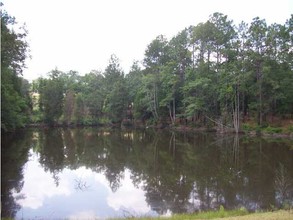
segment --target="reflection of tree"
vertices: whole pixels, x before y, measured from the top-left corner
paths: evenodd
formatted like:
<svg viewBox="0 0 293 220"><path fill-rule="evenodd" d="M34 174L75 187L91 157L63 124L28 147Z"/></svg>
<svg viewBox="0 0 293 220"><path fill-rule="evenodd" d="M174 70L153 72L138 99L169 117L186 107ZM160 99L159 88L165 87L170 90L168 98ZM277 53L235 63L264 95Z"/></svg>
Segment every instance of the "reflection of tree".
<svg viewBox="0 0 293 220"><path fill-rule="evenodd" d="M70 129L66 129L61 133L63 133L64 149L64 153L67 163L72 169L76 168L76 158L77 160L76 154L77 148L76 150L76 145L74 140L74 136L73 131L75 130Z"/></svg>
<svg viewBox="0 0 293 220"><path fill-rule="evenodd" d="M103 172L108 180L112 190L115 191L120 187L120 181L124 176L124 172L125 166L127 159L127 152L129 152L130 147L130 139L125 135L121 134L121 132L113 130L108 132L108 131L99 130L95 129L77 129L74 134L73 141L76 145L77 150L75 152L79 158L75 160L78 161L79 166L83 165L90 168L94 171ZM68 157L65 163L68 163ZM69 144L65 141L66 146Z"/></svg>
<svg viewBox="0 0 293 220"><path fill-rule="evenodd" d="M129 141L126 140L120 132L114 132L109 136L105 137L105 142L104 148L108 150L108 155L105 161L105 175L110 183L110 187L114 193L120 186L120 182L124 177L124 170L126 167L127 156L127 152L129 147Z"/></svg>
<svg viewBox="0 0 293 220"><path fill-rule="evenodd" d="M221 142L217 141L209 146L209 142L213 143L213 138L207 141L204 137L195 137L190 140L186 141L180 137L176 138L177 148L175 156L176 160L173 161L175 170L171 171L168 170L169 165L162 169L166 172L175 174L177 169L181 172L186 172L188 181L195 181L190 191L191 200L195 205L191 208L192 204L186 202L180 205L180 203L176 206L182 208L189 207L188 210L206 209L215 208L222 204L227 208L235 208L240 206L244 206L249 209L258 208L267 208L271 204L275 204L274 189L273 172L274 162L279 160L290 161L290 157L286 154L287 148L277 148L276 143L266 143L262 145L263 140L255 140L255 143L250 142L250 148L248 147L245 138L241 143L238 136L232 136L232 138L223 138ZM288 158L284 160L281 156L274 158L270 152L279 149L275 154ZM159 160L160 168L167 161L165 157L163 160ZM257 146L264 146L261 151ZM160 184L163 185L163 183L160 178ZM193 201L199 200L199 204ZM172 211L178 212L178 210L172 209Z"/></svg>
<svg viewBox="0 0 293 220"><path fill-rule="evenodd" d="M78 191L85 191L89 189L91 187L87 184L88 183L81 178L77 178L79 179L75 179L75 189Z"/></svg>
<svg viewBox="0 0 293 220"><path fill-rule="evenodd" d="M40 162L52 175L58 185L58 174L65 166L74 169L84 166L96 172L104 173L114 193L120 186L126 169L130 170L133 183L136 187L142 187L145 191L146 200L153 210L161 214L165 213L169 210L174 213L189 212L217 208L221 205L228 209L244 206L248 209L267 208L272 204L278 203L280 195L287 198L292 198L292 185L285 185L284 177L292 179L293 174L288 163L293 163L291 154L286 146L281 147L282 143L270 142L257 138L251 140L241 136L228 136L218 137L208 134L180 134L161 131L143 130L131 131L111 130L105 131L94 128L84 129L56 129L39 132L39 144ZM76 185L82 189L87 187L83 182L77 180ZM282 170L278 164L282 162L284 169ZM286 189L289 195L279 189Z"/></svg>
<svg viewBox="0 0 293 220"><path fill-rule="evenodd" d="M275 187L276 191L276 198L279 205L283 205L287 202L288 203L290 203L290 198L293 198L293 181L291 176L290 176L288 171L282 163L279 163L279 165L276 169Z"/></svg>
<svg viewBox="0 0 293 220"><path fill-rule="evenodd" d="M159 136L155 136L153 142L156 145L150 145L146 147L149 149L149 153L144 152L144 156L149 155L149 162L145 164L148 166L146 170L147 174L144 175L145 179L144 180L148 183L143 187L146 191L146 199L154 211L155 210L161 214L166 213L168 209L178 213L185 212L187 207L185 206L188 202L189 195L191 188L192 182L190 182L186 175L185 171L181 167L181 160L180 155L176 158L176 143L175 134L172 134L170 139L170 136L165 134L159 134ZM167 143L166 140L170 140Z"/></svg>
<svg viewBox="0 0 293 220"><path fill-rule="evenodd" d="M20 195L15 198L12 193L14 192L19 193L23 186L23 165L27 162L28 158L28 151L32 144L32 134L31 130L26 132L19 132L12 134L6 134L1 136L1 199L1 204L2 208L1 217L14 218L17 212L20 208L20 205L17 204L17 200L23 198L25 195Z"/></svg>
<svg viewBox="0 0 293 220"><path fill-rule="evenodd" d="M41 133L40 138L40 143L41 147L40 151L40 162L44 167L45 171L49 171L52 173L56 186L60 185L59 184L59 179L58 174L64 167L65 147L63 143L63 141L62 134L60 129L48 129Z"/></svg>
<svg viewBox="0 0 293 220"><path fill-rule="evenodd" d="M113 170L107 169L105 173L105 175L109 182L110 187L114 193L115 192L116 192L121 185L120 183L121 179L125 178L124 177L124 173L122 172L113 172Z"/></svg>

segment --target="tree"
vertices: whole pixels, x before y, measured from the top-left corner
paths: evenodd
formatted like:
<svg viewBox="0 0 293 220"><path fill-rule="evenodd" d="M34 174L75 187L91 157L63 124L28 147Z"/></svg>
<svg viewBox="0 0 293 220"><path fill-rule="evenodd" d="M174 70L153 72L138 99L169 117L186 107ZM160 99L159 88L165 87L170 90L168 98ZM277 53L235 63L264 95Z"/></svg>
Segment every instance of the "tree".
<svg viewBox="0 0 293 220"><path fill-rule="evenodd" d="M231 20L228 20L227 17L220 13L214 13L210 18L211 22L215 25L215 39L214 46L216 61L215 66L216 78L217 90L220 91L218 99L220 103L221 111L221 118L220 122L223 124L222 126L229 124L233 124L234 130L238 134L240 127L240 101L241 71L241 57L239 54L241 43L239 42L235 28Z"/></svg>
<svg viewBox="0 0 293 220"><path fill-rule="evenodd" d="M162 98L160 101L159 105L162 107L167 107L168 109L170 119L173 125L175 124L176 116L176 95L180 92L176 90L180 87L178 86L180 83L180 78L173 73L173 65L166 65L163 69L161 75L161 94Z"/></svg>
<svg viewBox="0 0 293 220"><path fill-rule="evenodd" d="M22 71L25 66L25 61L28 56L28 45L25 39L27 35L27 32L23 26L18 34L8 27L10 26L14 26L16 23L14 18L10 16L4 11L1 10L1 128L5 131L10 131L23 126L28 122L28 113L30 113L30 99L28 95L27 86L27 81L18 76L22 74Z"/></svg>
<svg viewBox="0 0 293 220"><path fill-rule="evenodd" d="M87 74L83 77L82 78L81 82L82 86L80 88L81 92L80 93L83 97L85 107L87 108L89 113L91 117L92 122L95 123L102 117L103 117L105 100L106 98L106 86L104 81L105 79L104 75L99 71L91 71L91 73Z"/></svg>
<svg viewBox="0 0 293 220"><path fill-rule="evenodd" d="M126 80L122 79L114 83L114 87L112 91L108 93L107 98L106 107L106 111L111 121L115 123L121 123L123 119L124 119L126 115L127 106L127 93L126 88L125 81Z"/></svg>
<svg viewBox="0 0 293 220"><path fill-rule="evenodd" d="M121 123L123 118L126 114L127 104L127 97L126 86L124 77L124 73L120 67L119 59L114 55L112 55L109 61L109 63L105 70L104 75L105 89L106 97L104 109L108 116L111 121L115 123Z"/></svg>
<svg viewBox="0 0 293 220"><path fill-rule="evenodd" d="M42 82L39 88L40 98L40 100L39 98L41 108L44 114L44 121L49 124L53 124L56 123L62 114L63 110L64 90L64 82L60 76L63 73L56 69L52 70L49 74L49 79L42 79L41 82Z"/></svg>
<svg viewBox="0 0 293 220"><path fill-rule="evenodd" d="M267 57L264 70L264 75L267 76L264 85L264 92L266 103L264 106L264 112L266 117L266 113L273 115L288 113L292 112L292 98L293 100L292 91L293 76L289 74L292 70L292 53L289 48L292 48L292 39L290 39L290 34L292 35L292 26L291 29L291 34L290 30L289 19L285 25L275 24L268 26L266 42L267 47L266 52Z"/></svg>
<svg viewBox="0 0 293 220"><path fill-rule="evenodd" d="M179 32L176 36L171 39L169 44L170 48L170 56L172 61L175 65L174 69L177 76L178 74L178 77L179 75L181 87L184 82L185 78L185 74L186 68L188 68L191 64L192 60L191 59L191 52L189 51L190 37L188 31L188 29L184 29L183 31Z"/></svg>
<svg viewBox="0 0 293 220"><path fill-rule="evenodd" d="M75 101L76 93L81 92L82 87L81 82L81 76L76 71L70 70L69 72L65 73L61 72L59 77L62 82L63 80L63 87L65 95L64 100L63 119L66 124L72 124L74 120L73 115L74 117Z"/></svg>
<svg viewBox="0 0 293 220"><path fill-rule="evenodd" d="M190 70L187 75L187 81L183 88L184 99L183 100L185 108L185 116L188 117L193 117L194 119L197 114L199 119L200 115L206 115L211 111L213 110L213 106L211 106L213 97L213 92L210 88L211 84L211 79L198 75L195 79L194 75L195 75L194 71Z"/></svg>
<svg viewBox="0 0 293 220"><path fill-rule="evenodd" d="M72 121L73 114L74 112L75 96L74 92L72 90L68 90L66 93L65 97L64 106L64 121L68 124L70 124Z"/></svg>
<svg viewBox="0 0 293 220"><path fill-rule="evenodd" d="M120 80L124 78L124 74L122 69L121 69L118 57L116 55L112 54L110 58L109 63L105 70L103 74L105 79L105 84L108 92L113 89L115 82Z"/></svg>
<svg viewBox="0 0 293 220"><path fill-rule="evenodd" d="M187 68L186 81L182 89L183 93L184 115L187 117L192 117L194 121L196 118L201 118L202 115L207 118L211 118L218 117L219 113L218 95L217 88L218 87L216 70L212 56L215 47L216 29L215 25L210 21L206 21L208 22L198 24L197 26L190 28L190 44L192 48L193 65Z"/></svg>
<svg viewBox="0 0 293 220"><path fill-rule="evenodd" d="M20 75L25 67L25 61L28 56L29 49L28 44L25 40L26 36L27 36L27 32L24 26L19 29L20 33L16 33L13 29L9 29L9 26L13 26L16 25L15 18L7 14L7 12L1 10L1 68L10 68L15 75Z"/></svg>
<svg viewBox="0 0 293 220"><path fill-rule="evenodd" d="M251 61L252 65L252 71L255 75L254 76L256 80L256 84L255 85L258 92L258 100L256 106L257 106L258 118L258 125L260 126L262 125L263 115L263 94L264 72L264 67L266 55L266 45L267 25L265 21L266 20L262 20L258 17L256 17L251 24L248 31L249 38L247 44L248 42L249 48L249 57Z"/></svg>
<svg viewBox="0 0 293 220"><path fill-rule="evenodd" d="M186 73L187 69L191 66L192 62L191 57L191 52L189 51L190 39L190 35L188 29L184 29L184 30L180 32L174 37L170 40L169 45L170 61L167 62L162 69L162 87L163 99L160 103L160 106L167 106L172 124L174 124L176 120L176 116L179 112L178 109L182 108L182 100L183 98L182 89L185 83Z"/></svg>
<svg viewBox="0 0 293 220"><path fill-rule="evenodd" d="M164 36L160 35L149 44L145 52L144 64L146 68L145 70L145 74L143 82L143 91L145 98L146 104L148 107L148 111L151 111L155 121L158 121L160 118L159 104L162 97L160 97L161 93L160 91L161 85L161 72L163 67L167 64L170 59L170 48L167 40Z"/></svg>
<svg viewBox="0 0 293 220"><path fill-rule="evenodd" d="M76 95L74 106L74 121L77 125L81 125L83 122L83 120L85 116L85 107L84 100L82 96L83 95L79 93L79 94Z"/></svg>
<svg viewBox="0 0 293 220"><path fill-rule="evenodd" d="M144 106L141 106L140 103L141 99L140 94L142 87L143 72L140 67L138 61L134 61L131 67L129 72L125 77L125 81L127 89L127 97L128 101L127 102L128 104L133 110L130 115L133 113L133 117L137 119L142 117L145 112L145 110Z"/></svg>

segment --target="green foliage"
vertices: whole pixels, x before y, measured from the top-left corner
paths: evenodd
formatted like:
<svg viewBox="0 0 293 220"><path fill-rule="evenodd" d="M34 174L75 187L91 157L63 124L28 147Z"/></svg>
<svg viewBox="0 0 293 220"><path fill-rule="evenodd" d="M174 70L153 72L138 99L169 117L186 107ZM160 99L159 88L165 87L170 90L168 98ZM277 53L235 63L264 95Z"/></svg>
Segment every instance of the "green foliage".
<svg viewBox="0 0 293 220"><path fill-rule="evenodd" d="M17 33L11 28L9 26L13 27L16 23L15 18L7 14L7 12L1 10L1 68L9 68L13 71L15 75L21 74L23 69L25 66L25 60L28 55L28 45L25 39L27 35L27 30L23 27L21 27L20 31L21 32Z"/></svg>
<svg viewBox="0 0 293 220"><path fill-rule="evenodd" d="M74 110L74 122L79 125L82 124L83 124L83 119L85 115L85 109L84 100L81 94L77 94L75 99Z"/></svg>
<svg viewBox="0 0 293 220"><path fill-rule="evenodd" d="M104 77L101 72L95 71L90 72L92 73L87 74L83 77L81 78L82 84L82 86L80 86L80 94L82 94L83 95L84 105L89 112L90 116L94 118L98 118L102 116L102 113L106 96L106 86L104 83Z"/></svg>
<svg viewBox="0 0 293 220"><path fill-rule="evenodd" d="M243 123L242 126L242 130L246 132L252 131L255 130L255 126L251 125L247 123Z"/></svg>
<svg viewBox="0 0 293 220"><path fill-rule="evenodd" d="M64 83L61 77L60 77L62 73L56 69L49 73L49 79L42 79L41 82L42 82L40 86L39 87L39 92L40 96L39 100L40 104L40 108L44 115L44 121L49 124L53 124L57 122L61 116L63 111L64 89Z"/></svg>
<svg viewBox="0 0 293 220"><path fill-rule="evenodd" d="M8 27L15 25L15 19L9 16L5 11L1 12L1 128L5 131L11 131L23 126L28 122L29 118L29 114L31 110L31 100L29 96L28 86L28 82L17 75L20 75L25 65L25 60L27 56L28 45L25 40L26 34L26 30L22 28L23 33L16 33Z"/></svg>
<svg viewBox="0 0 293 220"><path fill-rule="evenodd" d="M115 83L114 82L114 87L112 91L108 93L105 110L108 114L114 123L115 122L121 122L122 120L125 116L125 112L127 104L127 99L126 89L125 85L124 80L122 80Z"/></svg>
<svg viewBox="0 0 293 220"><path fill-rule="evenodd" d="M13 87L14 87L13 82L9 82L4 79L6 73L2 72L1 77L1 128L6 131L10 131L16 129L16 128L24 126L27 121L27 115L25 114L27 106L24 99L23 98Z"/></svg>
<svg viewBox="0 0 293 220"><path fill-rule="evenodd" d="M283 129L279 127L269 127L271 126L267 127L263 130L267 133L273 134L276 133L282 133Z"/></svg>
<svg viewBox="0 0 293 220"><path fill-rule="evenodd" d="M104 109L103 109L105 112L114 123L118 123L117 122L121 123L122 119L124 118L126 114L125 113L128 102L128 96L126 88L127 88L124 77L124 74L120 67L119 60L115 55L112 55L108 65L105 70L104 76L105 76L104 80L105 84L105 91L106 95Z"/></svg>
<svg viewBox="0 0 293 220"><path fill-rule="evenodd" d="M168 46L168 42L166 38L162 35L160 35L150 43L147 48L145 52L144 65L148 68L150 68L150 72L154 71L153 67L154 68L156 68L167 63L169 59L169 55L170 47Z"/></svg>

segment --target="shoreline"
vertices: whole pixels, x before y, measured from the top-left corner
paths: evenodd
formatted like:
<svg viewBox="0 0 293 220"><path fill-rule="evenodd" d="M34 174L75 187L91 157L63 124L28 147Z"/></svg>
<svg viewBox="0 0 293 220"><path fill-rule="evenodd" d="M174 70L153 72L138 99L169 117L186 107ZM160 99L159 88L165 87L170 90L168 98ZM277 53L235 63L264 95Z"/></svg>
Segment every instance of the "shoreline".
<svg viewBox="0 0 293 220"><path fill-rule="evenodd" d="M225 135L226 134L231 134L235 135L237 134L242 135L246 135L255 137L257 136L267 138L286 138L293 139L293 132L267 132L263 130L258 131L254 130L247 131L241 130L237 133L232 129L223 129L221 130L216 127L203 127L181 126L175 126L167 124L168 125L140 125L142 124L136 125L125 126L118 124L91 124L87 125L69 124L57 124L51 125L43 123L36 123L32 124L28 124L22 129L29 128L80 128L95 127L109 129L119 128L126 129L146 129L167 130L179 132L203 132L221 134Z"/></svg>

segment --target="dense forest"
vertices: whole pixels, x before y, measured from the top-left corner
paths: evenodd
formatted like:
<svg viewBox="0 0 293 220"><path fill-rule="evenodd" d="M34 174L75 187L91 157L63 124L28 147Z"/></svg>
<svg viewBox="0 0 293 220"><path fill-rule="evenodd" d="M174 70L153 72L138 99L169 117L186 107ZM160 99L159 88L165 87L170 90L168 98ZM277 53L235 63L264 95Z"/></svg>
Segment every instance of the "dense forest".
<svg viewBox="0 0 293 220"><path fill-rule="evenodd" d="M31 83L22 78L21 74L28 56L29 46L26 41L27 31L23 28L17 34L12 28L16 20L3 11L1 17L1 127L5 132L30 124L69 125L96 125L103 124L130 125L134 124L164 126L166 125L181 126L228 128L238 132L250 123L260 128L271 126L273 122L293 118L293 15L283 24L267 24L265 20L258 17L254 18L250 24L243 22L237 25L225 15L218 13L212 14L207 21L193 26L187 27L169 40L161 35L152 40L147 46L143 60L134 62L128 73L124 72L119 63L119 58L114 55L110 57L108 65L104 71L93 70L89 73L80 73L73 71L64 72L54 68L46 77L39 78Z"/></svg>

